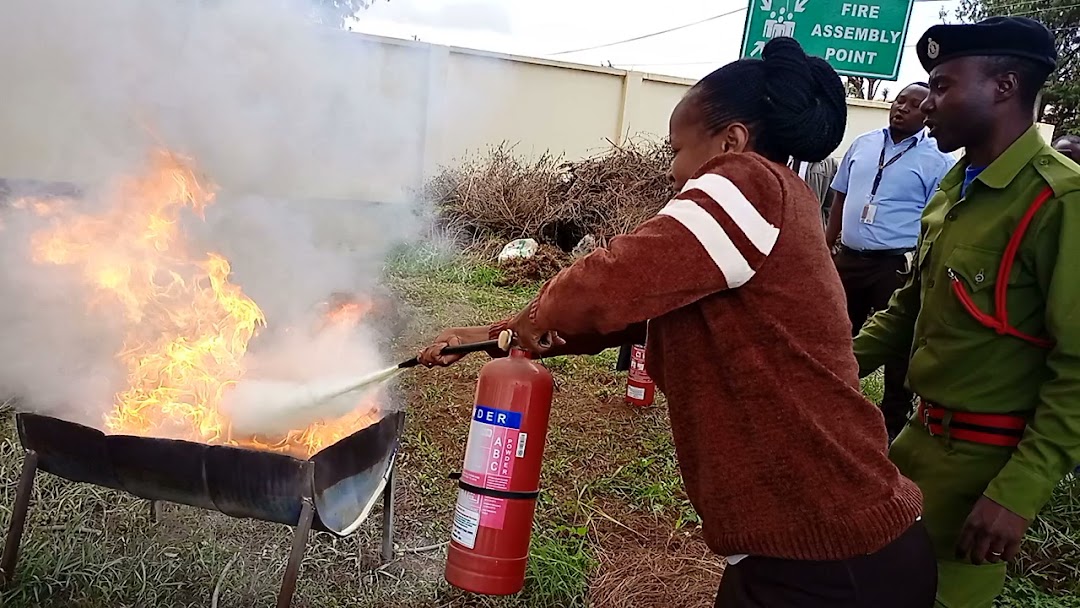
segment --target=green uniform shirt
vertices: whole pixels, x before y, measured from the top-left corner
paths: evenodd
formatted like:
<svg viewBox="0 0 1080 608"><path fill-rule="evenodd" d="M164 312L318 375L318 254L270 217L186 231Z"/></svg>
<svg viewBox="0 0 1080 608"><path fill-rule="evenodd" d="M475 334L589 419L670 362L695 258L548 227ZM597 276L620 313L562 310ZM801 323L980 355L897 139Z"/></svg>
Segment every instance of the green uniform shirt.
<svg viewBox="0 0 1080 608"><path fill-rule="evenodd" d="M961 190L967 159L962 159L945 177L923 213L916 267L905 286L895 293L887 309L875 315L855 340L855 352L864 375L897 358L910 356L908 387L920 396L949 410L985 413L1019 413L1030 419L1021 443L985 492L988 497L1025 518L1033 519L1062 478L1080 461L1080 168L1047 146L1033 126L977 177L962 198ZM1010 324L1028 335L1055 340L1055 347L1046 350L982 326L964 309L949 285L949 268L961 279L981 311L994 315L993 289L1000 280L1008 280L1007 305ZM997 277L1002 254L1021 217L1047 185L1055 192L1030 223L1009 277Z"/></svg>

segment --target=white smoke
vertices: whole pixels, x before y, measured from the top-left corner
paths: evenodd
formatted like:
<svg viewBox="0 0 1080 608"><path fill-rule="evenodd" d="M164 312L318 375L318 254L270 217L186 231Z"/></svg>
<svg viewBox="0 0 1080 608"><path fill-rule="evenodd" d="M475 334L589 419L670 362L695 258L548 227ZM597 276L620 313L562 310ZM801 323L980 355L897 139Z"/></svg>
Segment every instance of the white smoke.
<svg viewBox="0 0 1080 608"><path fill-rule="evenodd" d="M507 3L488 0L425 0L421 2L386 2L374 3L369 10L372 17L409 25L448 28L505 34L513 34L513 24ZM367 15L360 15L362 19Z"/></svg>
<svg viewBox="0 0 1080 608"><path fill-rule="evenodd" d="M198 170L222 188L203 222L191 217L183 225L195 252L218 252L232 262L233 279L265 312L269 328L252 343L252 368L302 381L323 375L364 374L387 365L377 346L379 328L366 328L347 341L321 342L311 336L319 305L334 293L370 294L377 289L385 256L394 245L416 236L421 223L407 193L421 179L423 114L426 52L411 48L395 61L400 70L387 74L380 49L354 35L314 25L304 0L95 0L3 0L0 11L0 177L70 181L86 188L80 206L93 205L101 188L118 176L139 173L150 150L162 146L194 158ZM73 269L35 265L28 255L29 236L49 221L9 207L0 210L0 396L17 395L23 407L95 424L127 379L114 360L123 336L123 321L100 311L88 312L87 297ZM14 185L9 202L21 194Z"/></svg>
<svg viewBox="0 0 1080 608"><path fill-rule="evenodd" d="M28 262L29 234L45 226L37 217L24 212L5 212L0 237L0 339L0 392L5 398L18 397L24 405L62 415L75 421L93 425L100 424L104 406L111 404L124 375L114 362L114 356L122 346L122 319L115 316L97 315L90 317L87 312L88 295L78 289L79 277L60 268L48 273Z"/></svg>

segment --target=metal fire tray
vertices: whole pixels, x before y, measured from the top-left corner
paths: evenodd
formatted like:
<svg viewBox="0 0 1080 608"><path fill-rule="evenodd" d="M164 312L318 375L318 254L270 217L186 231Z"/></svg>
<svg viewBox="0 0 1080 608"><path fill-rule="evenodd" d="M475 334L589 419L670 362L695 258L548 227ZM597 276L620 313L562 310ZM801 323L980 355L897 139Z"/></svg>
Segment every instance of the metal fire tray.
<svg viewBox="0 0 1080 608"><path fill-rule="evenodd" d="M93 428L55 418L27 413L17 413L17 429L26 454L9 531L0 562L0 583L9 583L13 576L34 477L38 469L70 481L87 483L122 491L151 501L151 516L156 517L156 501L165 501L218 511L237 518L251 518L295 527L292 552L277 603L280 608L290 605L300 562L310 528L342 536L352 534L366 518L380 498L384 501L382 558L392 558L393 466L404 424L404 412L396 412L328 447L306 460L270 452L176 440L105 434Z"/></svg>

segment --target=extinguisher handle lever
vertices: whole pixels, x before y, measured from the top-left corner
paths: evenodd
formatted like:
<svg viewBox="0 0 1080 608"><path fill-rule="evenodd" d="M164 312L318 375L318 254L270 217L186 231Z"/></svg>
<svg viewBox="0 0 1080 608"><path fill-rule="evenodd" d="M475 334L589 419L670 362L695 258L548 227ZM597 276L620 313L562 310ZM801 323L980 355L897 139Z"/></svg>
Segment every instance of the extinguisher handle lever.
<svg viewBox="0 0 1080 608"><path fill-rule="evenodd" d="M512 330L502 330L500 333L496 341L499 349L505 351L509 350L514 338Z"/></svg>

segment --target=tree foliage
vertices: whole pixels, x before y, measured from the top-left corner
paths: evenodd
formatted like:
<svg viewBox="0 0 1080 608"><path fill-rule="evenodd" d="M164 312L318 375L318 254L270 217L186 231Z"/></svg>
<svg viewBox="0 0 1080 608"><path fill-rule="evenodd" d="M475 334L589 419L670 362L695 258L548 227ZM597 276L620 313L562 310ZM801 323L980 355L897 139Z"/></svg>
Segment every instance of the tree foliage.
<svg viewBox="0 0 1080 608"><path fill-rule="evenodd" d="M312 0L317 8L322 19L336 26L341 26L349 19L353 17L373 4L377 0Z"/></svg>
<svg viewBox="0 0 1080 608"><path fill-rule="evenodd" d="M960 0L957 10L957 18L963 22L973 22L987 17L1000 15L1029 17L1041 22L1055 34L1058 53L1058 68L1049 80L1041 98L1038 114L1039 120L1055 125L1057 134L1080 134L1080 3L1076 0Z"/></svg>
<svg viewBox="0 0 1080 608"><path fill-rule="evenodd" d="M883 81L879 79L853 76L847 76L846 81L847 95L852 98L871 100L878 98L879 89L883 98L888 95L888 88L881 89Z"/></svg>

